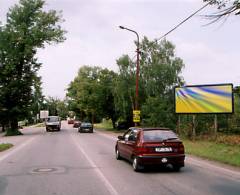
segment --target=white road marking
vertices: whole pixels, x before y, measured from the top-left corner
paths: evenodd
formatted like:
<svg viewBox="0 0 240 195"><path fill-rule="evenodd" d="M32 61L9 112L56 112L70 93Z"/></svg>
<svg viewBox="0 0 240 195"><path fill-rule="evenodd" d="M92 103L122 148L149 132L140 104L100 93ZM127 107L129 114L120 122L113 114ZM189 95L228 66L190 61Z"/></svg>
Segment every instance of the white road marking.
<svg viewBox="0 0 240 195"><path fill-rule="evenodd" d="M9 151L5 154L2 156L0 156L0 162L14 154L23 148L31 143L36 137L33 137L31 138L20 145L15 148L12 148L11 151Z"/></svg>
<svg viewBox="0 0 240 195"><path fill-rule="evenodd" d="M101 171L97 166L91 159L87 154L82 148L73 135L71 135L72 138L77 147L85 157L90 164L94 169L100 178L103 182L110 193L112 195L118 195L117 191L115 189L107 179Z"/></svg>
<svg viewBox="0 0 240 195"><path fill-rule="evenodd" d="M193 165L198 166L204 169L206 169L206 168L211 170L211 172L215 171L221 174L223 173L225 175L234 179L239 179L240 181L240 172L236 171L226 168L214 165L210 163L203 160L199 160L192 157L187 156L186 160L187 160L188 163Z"/></svg>
<svg viewBox="0 0 240 195"><path fill-rule="evenodd" d="M96 133L102 136L112 140L117 141L117 137L118 136L114 137L111 135L106 134L102 133L98 132L100 131L95 131Z"/></svg>

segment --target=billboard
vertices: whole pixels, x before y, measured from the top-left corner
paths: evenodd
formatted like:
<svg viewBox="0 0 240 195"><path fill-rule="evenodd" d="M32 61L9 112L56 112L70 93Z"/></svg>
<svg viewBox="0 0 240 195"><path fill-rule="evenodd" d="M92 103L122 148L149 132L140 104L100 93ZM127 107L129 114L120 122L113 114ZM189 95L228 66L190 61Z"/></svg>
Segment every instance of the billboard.
<svg viewBox="0 0 240 195"><path fill-rule="evenodd" d="M189 114L210 113L216 114L219 113L233 113L233 85L231 84L219 84L217 85L197 85L193 86L175 87L175 113L184 114Z"/></svg>

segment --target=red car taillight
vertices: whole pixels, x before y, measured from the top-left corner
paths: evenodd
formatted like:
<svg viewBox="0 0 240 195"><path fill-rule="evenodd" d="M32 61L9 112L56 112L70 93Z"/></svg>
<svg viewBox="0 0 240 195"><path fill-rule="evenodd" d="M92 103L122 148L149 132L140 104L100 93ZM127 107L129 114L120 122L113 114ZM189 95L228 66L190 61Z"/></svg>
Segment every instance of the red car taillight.
<svg viewBox="0 0 240 195"><path fill-rule="evenodd" d="M181 142L179 145L179 153L184 153L184 146Z"/></svg>
<svg viewBox="0 0 240 195"><path fill-rule="evenodd" d="M136 146L136 152L139 153L144 153L148 152L148 149L146 147L142 146L138 146L137 148Z"/></svg>

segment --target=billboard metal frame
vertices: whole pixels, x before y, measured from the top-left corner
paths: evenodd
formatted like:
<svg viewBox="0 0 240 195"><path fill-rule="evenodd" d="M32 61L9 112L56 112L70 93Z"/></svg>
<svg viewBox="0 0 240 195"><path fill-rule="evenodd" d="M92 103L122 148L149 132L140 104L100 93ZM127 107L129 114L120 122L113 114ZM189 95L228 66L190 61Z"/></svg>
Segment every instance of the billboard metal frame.
<svg viewBox="0 0 240 195"><path fill-rule="evenodd" d="M175 86L174 89L174 108L175 114L233 114L234 112L234 101L233 84L231 83L220 83L222 84L217 84L195 85L178 86ZM195 87L210 87L213 86L231 86L232 96L232 112L176 112L176 88L180 88Z"/></svg>

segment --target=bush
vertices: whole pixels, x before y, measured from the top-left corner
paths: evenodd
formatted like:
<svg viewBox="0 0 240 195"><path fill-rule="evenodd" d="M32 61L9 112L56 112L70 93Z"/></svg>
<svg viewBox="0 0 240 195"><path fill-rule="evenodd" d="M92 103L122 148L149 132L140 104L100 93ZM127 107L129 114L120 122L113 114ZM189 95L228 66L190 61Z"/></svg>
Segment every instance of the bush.
<svg viewBox="0 0 240 195"><path fill-rule="evenodd" d="M230 145L239 145L240 147L240 135L219 135L216 140L217 143L222 143Z"/></svg>

